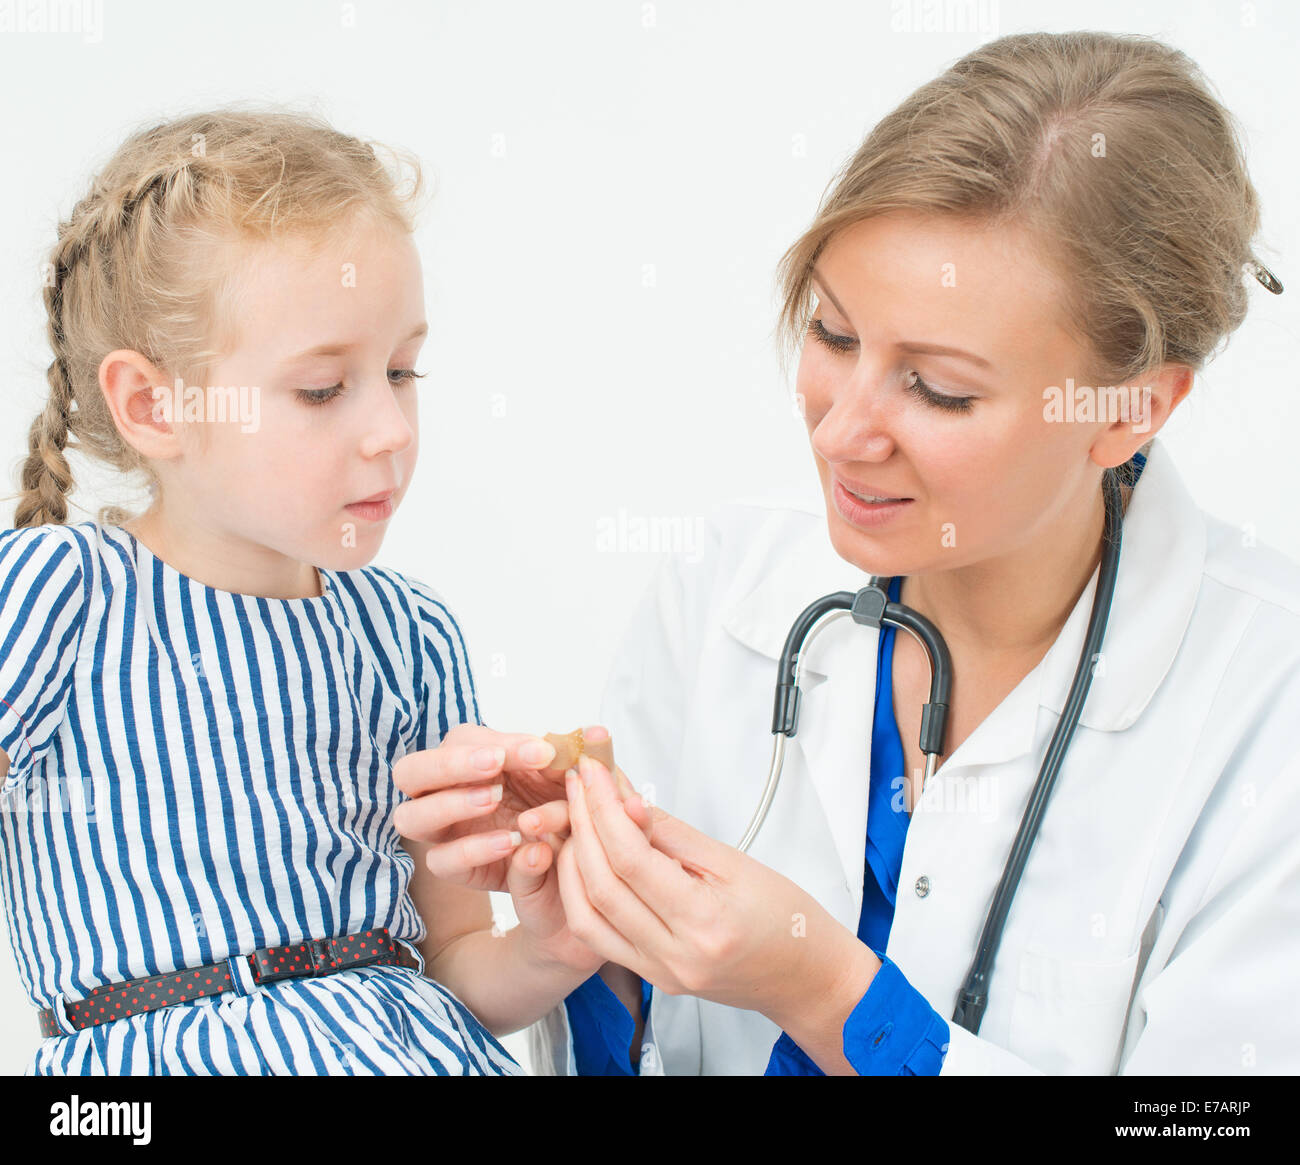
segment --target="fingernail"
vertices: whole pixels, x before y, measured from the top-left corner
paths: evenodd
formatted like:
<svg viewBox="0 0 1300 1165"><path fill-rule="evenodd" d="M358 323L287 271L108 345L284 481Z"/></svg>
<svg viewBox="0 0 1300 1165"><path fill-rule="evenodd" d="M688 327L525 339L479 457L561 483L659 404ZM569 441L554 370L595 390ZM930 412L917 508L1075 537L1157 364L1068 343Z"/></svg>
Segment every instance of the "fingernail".
<svg viewBox="0 0 1300 1165"><path fill-rule="evenodd" d="M590 759L585 756L580 756L578 764L579 770L585 788L590 788L595 775L594 764Z"/></svg>
<svg viewBox="0 0 1300 1165"><path fill-rule="evenodd" d="M542 767L556 756L555 747L544 741L529 741L521 746L519 752L520 759L527 764L538 767Z"/></svg>
<svg viewBox="0 0 1300 1165"><path fill-rule="evenodd" d="M566 781L566 789L571 796L578 782L578 774L576 769L571 768L565 773Z"/></svg>
<svg viewBox="0 0 1300 1165"><path fill-rule="evenodd" d="M522 839L520 833L512 831L508 836L503 836L499 835L494 838L492 844L493 849L502 853L508 853L514 850L520 843Z"/></svg>
<svg viewBox="0 0 1300 1165"><path fill-rule="evenodd" d="M525 813L518 818L519 823L522 827L530 832L534 832L541 826L537 816L532 813Z"/></svg>
<svg viewBox="0 0 1300 1165"><path fill-rule="evenodd" d="M496 769L505 761L505 748L484 748L477 751L473 754L472 761L475 767L485 771L490 771Z"/></svg>
<svg viewBox="0 0 1300 1165"><path fill-rule="evenodd" d="M471 804L477 806L486 806L494 803L501 798L502 786L494 786L492 787L478 787L469 791L468 798Z"/></svg>
<svg viewBox="0 0 1300 1165"><path fill-rule="evenodd" d="M535 846L531 848L526 860L528 866L535 869L540 863L540 859L541 851Z"/></svg>

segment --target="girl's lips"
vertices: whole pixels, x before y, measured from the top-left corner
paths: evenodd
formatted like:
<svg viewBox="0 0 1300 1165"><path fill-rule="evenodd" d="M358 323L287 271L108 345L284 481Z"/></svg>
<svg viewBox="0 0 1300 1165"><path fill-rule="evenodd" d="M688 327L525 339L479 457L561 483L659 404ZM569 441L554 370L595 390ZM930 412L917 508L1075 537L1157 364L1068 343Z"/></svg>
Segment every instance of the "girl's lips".
<svg viewBox="0 0 1300 1165"><path fill-rule="evenodd" d="M391 517L393 512L392 495L388 494L379 501L366 501L349 504L345 508L350 512L362 518L374 521L381 521Z"/></svg>

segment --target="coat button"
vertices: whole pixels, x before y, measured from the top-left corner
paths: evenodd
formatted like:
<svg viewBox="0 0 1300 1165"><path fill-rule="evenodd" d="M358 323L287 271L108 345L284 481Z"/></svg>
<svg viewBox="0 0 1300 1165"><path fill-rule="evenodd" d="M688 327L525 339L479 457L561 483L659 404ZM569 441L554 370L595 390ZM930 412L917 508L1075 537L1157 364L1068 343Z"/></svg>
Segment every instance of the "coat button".
<svg viewBox="0 0 1300 1165"><path fill-rule="evenodd" d="M915 885L915 892L917 896L923 898L928 895L930 888L928 876L922 875L917 878Z"/></svg>

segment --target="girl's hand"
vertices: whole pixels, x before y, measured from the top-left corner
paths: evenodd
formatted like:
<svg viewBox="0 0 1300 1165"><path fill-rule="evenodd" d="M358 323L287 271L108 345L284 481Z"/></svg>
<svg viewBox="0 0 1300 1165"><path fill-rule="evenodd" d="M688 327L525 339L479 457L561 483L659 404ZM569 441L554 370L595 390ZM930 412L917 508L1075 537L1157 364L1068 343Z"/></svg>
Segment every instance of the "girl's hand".
<svg viewBox="0 0 1300 1165"><path fill-rule="evenodd" d="M437 747L405 755L393 763L393 782L412 799L396 806L392 822L401 835L431 844L427 858L429 870L440 878L475 889L505 892L510 861L522 837L518 815L531 809L529 839L543 840L552 835L556 848L568 829L567 805L562 799L563 773L546 767L555 756L554 747L535 736L502 733L481 725L461 725L449 731Z"/></svg>
<svg viewBox="0 0 1300 1165"><path fill-rule="evenodd" d="M619 797L605 767L584 757L580 763L581 779L568 781L571 833L558 858L559 888L572 934L606 958L627 967L671 995L690 994L727 1005L761 1011L797 1039L817 1017L841 1024L867 989L880 962L870 950L795 883L735 849L712 839L657 809L633 808Z"/></svg>
<svg viewBox="0 0 1300 1165"><path fill-rule="evenodd" d="M538 737L501 733L480 725L461 725L447 733L438 747L406 755L393 764L394 782L413 799L395 808L393 822L399 833L430 844L425 861L436 876L474 889L510 893L532 951L540 960L595 971L605 960L572 936L567 925L555 875L554 858L569 831L568 804L562 797L564 773L544 767L555 756L554 748ZM584 735L596 742L609 736L603 726L584 728ZM633 794L627 779L615 769L623 795Z"/></svg>

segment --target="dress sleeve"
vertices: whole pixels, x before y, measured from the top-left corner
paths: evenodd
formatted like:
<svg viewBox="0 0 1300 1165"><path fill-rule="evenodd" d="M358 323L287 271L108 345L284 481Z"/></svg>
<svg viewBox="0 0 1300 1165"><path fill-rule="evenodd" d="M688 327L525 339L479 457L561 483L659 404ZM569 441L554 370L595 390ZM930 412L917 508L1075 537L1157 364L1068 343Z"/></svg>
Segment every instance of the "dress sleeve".
<svg viewBox="0 0 1300 1165"><path fill-rule="evenodd" d="M848 1017L843 1030L844 1056L859 1075L916 1076L939 1075L949 1044L950 1027L888 957L876 951L882 963L866 993ZM765 1075L823 1075L822 1071L785 1032L775 1044Z"/></svg>
<svg viewBox="0 0 1300 1165"><path fill-rule="evenodd" d="M74 666L86 605L86 572L79 542L62 526L40 526L0 532L0 747L11 760L3 788L20 784L46 751L64 716L74 676Z"/></svg>
<svg viewBox="0 0 1300 1165"><path fill-rule="evenodd" d="M482 723L466 644L458 623L438 592L418 580L406 579L414 598L414 611L421 650L416 654L415 685L420 697L420 713L412 752L436 747L450 729L462 723Z"/></svg>

